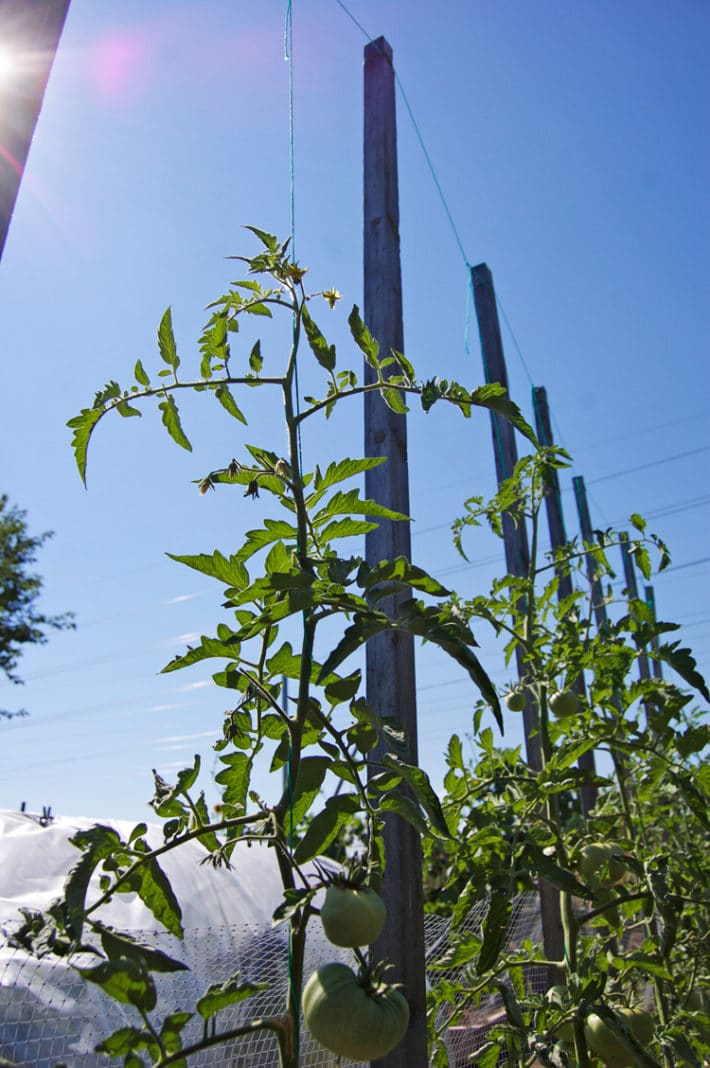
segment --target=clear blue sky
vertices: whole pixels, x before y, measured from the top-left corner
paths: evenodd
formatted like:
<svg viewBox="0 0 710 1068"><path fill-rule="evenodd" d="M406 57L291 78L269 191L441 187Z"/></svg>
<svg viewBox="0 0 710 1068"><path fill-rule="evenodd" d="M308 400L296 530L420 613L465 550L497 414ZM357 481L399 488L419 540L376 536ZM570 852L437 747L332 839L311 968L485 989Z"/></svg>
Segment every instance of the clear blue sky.
<svg viewBox="0 0 710 1068"><path fill-rule="evenodd" d="M24 688L0 684L0 705L28 707L31 717L1 724L0 808L51 806L64 815L143 818L154 765L167 777L200 750L212 770L211 744L230 696L211 685L208 667L163 676L157 673L192 634L211 634L221 616L221 590L163 555L233 549L267 507L226 492L200 499L192 481L237 455L248 440L283 451L279 418L262 416L246 431L198 399L184 408L194 453L178 451L153 416L101 425L90 457L88 493L75 472L65 424L111 376L128 383L136 357L154 366L156 326L170 303L184 360L189 359L207 304L237 274L225 256L254 250L245 222L287 236L289 229L288 71L283 46L285 4L194 0L72 1L0 269L0 338L4 379L0 399L1 490L28 512L31 530L57 532L40 556L47 611L75 610L78 628L23 656ZM406 352L420 372L479 384L482 370L475 323L465 352L466 263L487 262L520 351L504 327L512 394L531 417L530 384L546 385L557 431L587 483L595 525L617 524L638 510L670 544L676 568L655 581L659 616L680 621L706 675L710 673L708 362L708 57L710 8L703 0L611 0L408 3L398 0L350 0L349 10L369 35L385 35L466 253L453 235L402 98L397 99ZM344 314L361 296L362 49L367 39L335 0L293 0L297 257L311 267L312 289L337 286L346 299L328 321L345 354ZM466 497L493 489L493 463L487 414L467 422L436 412L409 421L414 558L468 595L484 588L504 563L487 537L467 542L475 565L465 568L451 546L448 528ZM450 733L467 734L474 694L459 672L427 656L418 663L421 761L438 783ZM361 451L360 411L353 408L340 424L323 424L303 442L306 464ZM482 659L501 688L508 678L499 653L481 632ZM563 476L569 532L577 529L568 475ZM277 787L264 779L257 784L268 798Z"/></svg>

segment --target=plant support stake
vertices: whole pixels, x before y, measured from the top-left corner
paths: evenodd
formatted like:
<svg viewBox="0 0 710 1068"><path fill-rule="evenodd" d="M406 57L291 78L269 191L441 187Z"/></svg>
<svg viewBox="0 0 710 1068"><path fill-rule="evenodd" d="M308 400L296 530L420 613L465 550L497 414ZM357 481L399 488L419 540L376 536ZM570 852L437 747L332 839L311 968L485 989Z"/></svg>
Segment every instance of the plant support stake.
<svg viewBox="0 0 710 1068"><path fill-rule="evenodd" d="M364 317L373 337L379 342L381 354L403 349L402 292L400 262L394 71L390 44L381 36L364 47ZM374 946L374 958L393 962L392 979L401 983L410 1007L410 1026L403 1042L387 1056L372 1063L381 1068L410 1068L427 1063L426 1006L421 845L418 832L395 813L386 814L384 836L386 868L382 891L387 911L386 927ZM418 763L413 637L392 630L372 638L366 645L366 697L378 715L406 733L408 763ZM365 397L365 456L386 456L387 462L365 473L366 496L408 516L409 512L406 416L390 410L375 390ZM409 523L382 520L377 529L366 535L366 561L371 567L383 559L412 558ZM392 597L382 602L382 610L393 616L402 597ZM375 763L386 754L381 744L370 754ZM376 381L373 369L365 363L365 380Z"/></svg>

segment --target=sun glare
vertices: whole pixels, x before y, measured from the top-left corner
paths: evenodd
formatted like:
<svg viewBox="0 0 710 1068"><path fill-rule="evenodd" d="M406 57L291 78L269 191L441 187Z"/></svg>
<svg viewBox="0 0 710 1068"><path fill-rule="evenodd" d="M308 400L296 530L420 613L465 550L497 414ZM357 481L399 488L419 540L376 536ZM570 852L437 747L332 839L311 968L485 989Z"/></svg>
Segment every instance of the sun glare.
<svg viewBox="0 0 710 1068"><path fill-rule="evenodd" d="M6 45L0 44L0 91L10 87L16 79L20 71L20 65L19 54L15 49L11 48Z"/></svg>

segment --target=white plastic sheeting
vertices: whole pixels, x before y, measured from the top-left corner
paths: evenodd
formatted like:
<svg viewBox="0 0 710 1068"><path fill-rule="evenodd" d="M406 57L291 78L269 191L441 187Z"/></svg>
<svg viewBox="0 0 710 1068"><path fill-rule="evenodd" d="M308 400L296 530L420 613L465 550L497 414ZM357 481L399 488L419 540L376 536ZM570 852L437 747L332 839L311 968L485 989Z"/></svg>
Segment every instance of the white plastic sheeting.
<svg viewBox="0 0 710 1068"><path fill-rule="evenodd" d="M268 990L219 1015L220 1031L255 1016L283 1011L287 980L287 956L284 925L274 928L270 920L282 894L274 851L257 845L238 847L232 858L232 871L201 863L208 854L195 841L163 855L159 862L169 877L183 911L184 941L156 929L156 921L135 894L121 895L98 913L104 922L128 930L186 964L190 970L158 976L158 1017L177 1008L189 1010L210 984L222 982L238 972L242 981L268 981ZM136 1012L109 999L97 986L85 982L66 961L49 956L39 960L13 949L0 937L0 1056L23 1068L51 1068L60 1063L72 1068L92 1068L114 1062L93 1052L97 1042L124 1025L141 1026ZM19 906L43 909L60 895L66 875L82 854L68 842L75 832L102 822L126 838L134 825L121 821L57 818L45 828L30 816L0 811L0 928L10 929L20 917ZM277 1064L274 1038L262 1031L253 1037L199 1053L190 1059L190 1066L225 1065L267 1068ZM309 927L308 972L325 960L350 958L325 941L317 924ZM330 1066L333 1057L303 1036L304 1066ZM184 1043L198 1041L203 1029L199 1016L183 1032ZM146 836L152 846L162 843L161 827L152 827ZM80 963L89 967L96 959L85 958Z"/></svg>

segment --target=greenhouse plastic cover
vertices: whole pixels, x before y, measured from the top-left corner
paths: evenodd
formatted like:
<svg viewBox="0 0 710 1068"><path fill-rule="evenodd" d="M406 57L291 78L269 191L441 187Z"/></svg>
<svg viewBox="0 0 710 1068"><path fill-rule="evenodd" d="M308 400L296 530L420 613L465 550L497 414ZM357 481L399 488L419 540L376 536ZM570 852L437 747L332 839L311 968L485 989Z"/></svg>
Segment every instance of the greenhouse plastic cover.
<svg viewBox="0 0 710 1068"><path fill-rule="evenodd" d="M132 1008L113 1002L94 984L86 983L66 960L49 956L37 959L7 944L6 936L21 918L19 907L43 909L60 895L68 872L82 854L68 842L75 832L103 822L127 839L133 823L56 817L45 827L35 818L22 813L0 812L0 955L0 1056L24 1068L52 1068L59 1063L75 1068L109 1064L107 1057L93 1053L96 1043L120 1027L141 1025ZM157 1018L177 1008L194 1011L195 1000L213 983L221 983L238 972L241 981L267 981L268 990L219 1014L221 1029L236 1026L253 1016L283 1011L288 978L285 926L273 927L271 915L283 896L274 850L254 844L234 851L232 871L203 862L208 853L192 841L159 858L182 907L185 936L182 941L162 930L135 894L122 894L97 914L105 923L134 932L135 936L182 961L190 970L157 976L159 996ZM267 1068L278 1063L272 1035L258 1031L253 1037L204 1051L190 1058L191 1066L225 1064ZM349 958L324 940L318 924L309 929L308 971L326 960ZM329 1065L333 1058L304 1035L304 1065ZM198 1016L183 1032L184 1045L199 1039L203 1026ZM145 835L152 846L162 844L162 828L152 826ZM83 957L80 964L91 967L97 958ZM93 900L91 887L86 902Z"/></svg>

